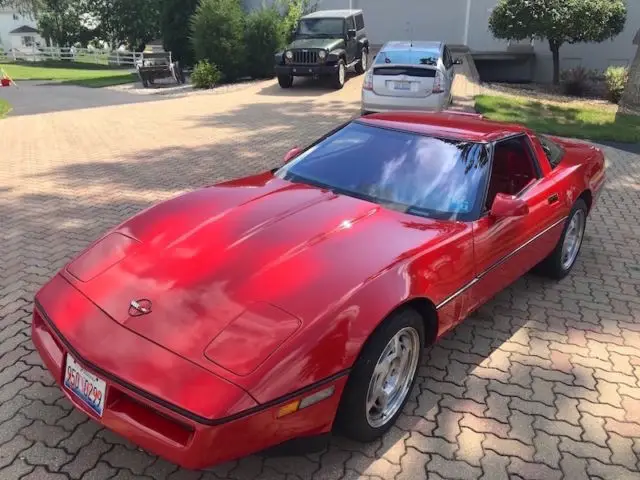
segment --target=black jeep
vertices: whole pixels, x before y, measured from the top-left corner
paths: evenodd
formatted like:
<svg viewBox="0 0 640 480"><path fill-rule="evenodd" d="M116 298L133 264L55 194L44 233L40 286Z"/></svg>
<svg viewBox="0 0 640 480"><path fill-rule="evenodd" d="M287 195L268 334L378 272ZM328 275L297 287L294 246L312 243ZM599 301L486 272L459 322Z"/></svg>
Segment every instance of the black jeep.
<svg viewBox="0 0 640 480"><path fill-rule="evenodd" d="M369 42L366 35L362 10L330 10L311 13L301 18L295 31L295 38L285 50L275 55L276 71L281 88L291 88L295 76L323 76L330 77L333 85L337 90L344 86L346 75L346 69L353 66L358 74L364 73L368 65Z"/></svg>

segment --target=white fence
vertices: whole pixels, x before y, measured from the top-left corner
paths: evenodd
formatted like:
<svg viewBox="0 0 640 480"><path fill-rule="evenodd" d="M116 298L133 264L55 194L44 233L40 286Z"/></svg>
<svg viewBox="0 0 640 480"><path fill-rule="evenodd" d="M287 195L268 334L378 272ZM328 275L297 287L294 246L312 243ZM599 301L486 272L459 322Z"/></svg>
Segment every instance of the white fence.
<svg viewBox="0 0 640 480"><path fill-rule="evenodd" d="M0 49L0 61L16 61L39 62L51 60L80 62L106 65L129 66L133 67L142 56L142 52L135 52L115 50L108 50L90 49L70 47L23 47L6 52Z"/></svg>

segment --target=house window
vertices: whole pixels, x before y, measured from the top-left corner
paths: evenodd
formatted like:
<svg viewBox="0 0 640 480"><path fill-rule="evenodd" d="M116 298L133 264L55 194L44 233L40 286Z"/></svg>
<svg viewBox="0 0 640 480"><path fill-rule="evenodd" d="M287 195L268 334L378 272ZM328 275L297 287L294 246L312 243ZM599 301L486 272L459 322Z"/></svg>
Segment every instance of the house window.
<svg viewBox="0 0 640 480"><path fill-rule="evenodd" d="M35 41L35 37L31 36L22 36L22 46L26 47L30 47L34 45Z"/></svg>

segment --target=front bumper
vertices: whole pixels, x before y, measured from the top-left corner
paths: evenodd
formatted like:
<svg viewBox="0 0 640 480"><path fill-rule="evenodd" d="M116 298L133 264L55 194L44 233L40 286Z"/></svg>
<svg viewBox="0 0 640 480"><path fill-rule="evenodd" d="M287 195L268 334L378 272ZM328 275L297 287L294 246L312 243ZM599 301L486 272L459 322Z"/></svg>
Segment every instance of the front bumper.
<svg viewBox="0 0 640 480"><path fill-rule="evenodd" d="M333 380L335 395L304 410L280 418L276 415L281 406L292 401L292 395L260 406L240 388L124 328L113 321L61 277L57 276L37 294L32 324L32 340L45 365L72 404L96 421L144 448L185 468L200 469L254 453L299 437L320 435L330 431L340 397L346 381L346 375ZM103 415L99 417L63 385L63 378L67 353L86 369L106 382L106 397ZM305 390L305 396L326 387L327 382Z"/></svg>
<svg viewBox="0 0 640 480"><path fill-rule="evenodd" d="M338 65L313 64L311 65L276 65L276 74L280 76L287 76L291 75L296 76L322 76L335 74L338 70Z"/></svg>

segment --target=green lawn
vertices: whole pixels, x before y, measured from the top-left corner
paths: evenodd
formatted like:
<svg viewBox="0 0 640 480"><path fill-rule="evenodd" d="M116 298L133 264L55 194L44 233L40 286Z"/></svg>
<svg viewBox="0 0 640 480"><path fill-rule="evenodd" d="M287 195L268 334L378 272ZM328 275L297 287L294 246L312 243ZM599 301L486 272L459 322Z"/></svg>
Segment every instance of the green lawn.
<svg viewBox="0 0 640 480"><path fill-rule="evenodd" d="M604 141L627 142L631 143L640 142L640 116L616 114L614 110L600 109L594 107L582 106L578 107L544 103L509 97L499 96L480 95L475 98L475 109L487 118L493 120L522 124L536 131L561 136Z"/></svg>
<svg viewBox="0 0 640 480"><path fill-rule="evenodd" d="M92 87L101 87L133 82L137 80L137 76L131 73L131 69L112 68L102 65L68 62L57 62L52 61L28 64L22 63L0 63L0 67L16 82L27 80L47 80Z"/></svg>
<svg viewBox="0 0 640 480"><path fill-rule="evenodd" d="M12 108L10 104L5 100L1 98L0 99L0 119L4 118L11 110Z"/></svg>

